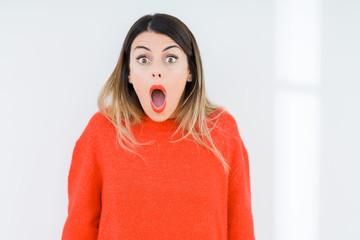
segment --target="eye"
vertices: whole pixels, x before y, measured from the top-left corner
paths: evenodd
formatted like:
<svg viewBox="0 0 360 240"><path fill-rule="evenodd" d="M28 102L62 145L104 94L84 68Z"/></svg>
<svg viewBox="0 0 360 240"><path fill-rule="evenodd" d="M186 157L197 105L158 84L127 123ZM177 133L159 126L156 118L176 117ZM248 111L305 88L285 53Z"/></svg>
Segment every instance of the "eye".
<svg viewBox="0 0 360 240"><path fill-rule="evenodd" d="M146 56L142 55L143 56L140 56L136 58L139 62L140 64L144 64L149 62L149 60Z"/></svg>
<svg viewBox="0 0 360 240"><path fill-rule="evenodd" d="M175 63L176 61L177 58L178 60L178 57L174 56L170 56L166 58L168 63Z"/></svg>

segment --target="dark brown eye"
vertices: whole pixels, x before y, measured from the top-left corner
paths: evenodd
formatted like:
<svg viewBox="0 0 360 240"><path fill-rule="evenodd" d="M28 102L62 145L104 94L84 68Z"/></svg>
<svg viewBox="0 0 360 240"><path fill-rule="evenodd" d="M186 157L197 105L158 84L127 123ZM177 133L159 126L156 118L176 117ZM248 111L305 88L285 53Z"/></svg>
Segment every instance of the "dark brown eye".
<svg viewBox="0 0 360 240"><path fill-rule="evenodd" d="M144 56L141 56L136 59L138 60L140 64L145 64L149 62L149 59L148 58Z"/></svg>
<svg viewBox="0 0 360 240"><path fill-rule="evenodd" d="M169 56L168 58L167 56L167 62L170 63L175 63L177 58L178 57L173 56Z"/></svg>

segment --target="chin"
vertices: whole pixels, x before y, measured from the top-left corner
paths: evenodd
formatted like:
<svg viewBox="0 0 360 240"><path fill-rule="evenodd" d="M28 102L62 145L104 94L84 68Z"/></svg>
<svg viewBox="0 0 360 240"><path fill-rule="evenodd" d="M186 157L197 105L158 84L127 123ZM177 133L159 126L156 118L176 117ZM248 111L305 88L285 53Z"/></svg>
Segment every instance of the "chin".
<svg viewBox="0 0 360 240"><path fill-rule="evenodd" d="M171 113L165 113L165 111L160 113L157 113L151 110L150 109L150 113L148 114L147 114L153 121L160 122L167 120L172 117L173 114Z"/></svg>

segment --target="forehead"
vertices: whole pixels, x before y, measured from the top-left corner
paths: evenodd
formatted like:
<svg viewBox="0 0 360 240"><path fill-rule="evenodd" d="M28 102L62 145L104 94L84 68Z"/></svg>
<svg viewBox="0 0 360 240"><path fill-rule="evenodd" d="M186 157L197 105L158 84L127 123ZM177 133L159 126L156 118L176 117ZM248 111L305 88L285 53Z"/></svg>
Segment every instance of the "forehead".
<svg viewBox="0 0 360 240"><path fill-rule="evenodd" d="M150 31L147 31L140 33L134 40L131 46L131 51L133 51L136 46L141 45L145 46L151 49L161 48L161 50L169 45L178 45L175 41L168 36L164 34L154 33L156 32Z"/></svg>

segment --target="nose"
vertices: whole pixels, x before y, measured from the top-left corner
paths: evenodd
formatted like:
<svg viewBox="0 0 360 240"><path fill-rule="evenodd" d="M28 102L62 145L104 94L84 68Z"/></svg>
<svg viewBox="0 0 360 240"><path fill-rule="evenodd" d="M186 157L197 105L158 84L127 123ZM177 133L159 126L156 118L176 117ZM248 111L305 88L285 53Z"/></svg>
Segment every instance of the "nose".
<svg viewBox="0 0 360 240"><path fill-rule="evenodd" d="M153 77L157 77L161 78L162 74L159 72L155 72L157 73L153 72L152 75Z"/></svg>
<svg viewBox="0 0 360 240"><path fill-rule="evenodd" d="M162 71L162 67L160 62L155 61L153 64L151 71L152 73L152 77L155 78L159 78L163 77Z"/></svg>

